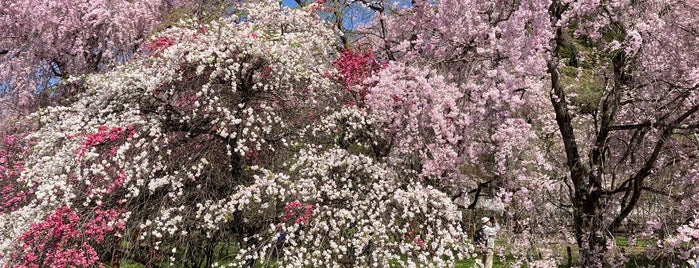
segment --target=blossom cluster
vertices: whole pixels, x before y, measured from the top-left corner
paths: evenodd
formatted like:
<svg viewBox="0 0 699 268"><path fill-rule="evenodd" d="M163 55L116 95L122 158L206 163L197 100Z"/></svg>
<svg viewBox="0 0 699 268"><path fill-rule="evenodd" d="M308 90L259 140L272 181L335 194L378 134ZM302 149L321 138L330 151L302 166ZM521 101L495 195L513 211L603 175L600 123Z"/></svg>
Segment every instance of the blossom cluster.
<svg viewBox="0 0 699 268"><path fill-rule="evenodd" d="M14 210L23 204L31 194L33 189L24 187L21 181L18 181L20 174L24 168L24 163L23 158L28 152L28 146L23 145L21 141L17 139L19 135L6 135L1 137L0 142L0 213L6 213Z"/></svg>
<svg viewBox="0 0 699 268"><path fill-rule="evenodd" d="M438 266L453 265L457 257L462 258L467 251L459 239L462 235L458 222L456 207L447 195L433 188L414 181L413 175L403 174L364 155L351 153L343 149L314 147L301 150L289 170L290 174L276 173L260 168L253 184L242 188L223 205L230 215L242 210L244 215L254 215L253 211L260 208L274 218L264 230L247 238L248 246L241 249L236 259L242 264L252 259L265 263L275 260L279 265L300 266L327 266L350 265L359 267L372 266L385 266L392 262L413 266ZM294 211L304 214L295 216ZM295 220L288 220L300 216Z"/></svg>
<svg viewBox="0 0 699 268"><path fill-rule="evenodd" d="M347 90L355 94L356 101L358 101L362 105L369 91L368 88L370 86L370 82L366 81L369 77L382 68L384 64L380 63L373 54L374 53L370 50L362 52L360 47L358 51L346 49L342 50L338 58L333 61L332 65L336 68L339 73L336 78L338 80L345 86Z"/></svg>
<svg viewBox="0 0 699 268"><path fill-rule="evenodd" d="M439 76L432 77L427 71L395 64L389 66L369 80L375 82L367 98L367 108L374 119L378 128L386 131L385 137L392 137L393 153L401 158L408 159L412 158L407 156L418 157L422 166L422 170L417 170L425 176L440 176L445 173L455 179L459 179L460 175L458 171L459 165L469 156L460 153L464 138L462 134L473 119L463 112L460 106L464 96L461 91L446 82Z"/></svg>
<svg viewBox="0 0 699 268"><path fill-rule="evenodd" d="M91 244L101 244L104 240L106 235L112 235L116 229L124 230L124 226L117 211L112 209L104 210L99 208L94 211L94 218L87 221L81 220L79 216L68 207L60 207L40 222L34 223L19 237L16 247L21 250L10 255L15 261L15 267L64 267L68 266L75 267L92 267L98 263L97 253Z"/></svg>

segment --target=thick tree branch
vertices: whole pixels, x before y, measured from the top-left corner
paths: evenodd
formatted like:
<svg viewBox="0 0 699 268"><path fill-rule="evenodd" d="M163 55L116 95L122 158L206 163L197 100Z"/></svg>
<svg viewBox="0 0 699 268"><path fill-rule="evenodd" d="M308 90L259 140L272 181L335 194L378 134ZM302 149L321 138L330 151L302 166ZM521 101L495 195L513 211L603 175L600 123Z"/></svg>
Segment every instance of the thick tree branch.
<svg viewBox="0 0 699 268"><path fill-rule="evenodd" d="M576 193L585 192L587 188L582 180L587 172L580 161L580 155L575 136L572 124L572 119L567 105L566 96L562 84L558 67L558 57L559 49L563 44L563 30L559 26L556 31L556 36L552 43L551 59L547 61L547 70L550 75L551 83L550 100L555 112L556 120L564 145L567 160L566 164L571 173L571 178L573 183L573 187ZM553 3L548 11L552 14L551 21L552 25L556 25L566 7L558 3Z"/></svg>
<svg viewBox="0 0 699 268"><path fill-rule="evenodd" d="M630 124L618 125L609 126L608 129L609 131L613 131L632 130L636 130L653 126L652 122L647 121L646 122L634 124Z"/></svg>

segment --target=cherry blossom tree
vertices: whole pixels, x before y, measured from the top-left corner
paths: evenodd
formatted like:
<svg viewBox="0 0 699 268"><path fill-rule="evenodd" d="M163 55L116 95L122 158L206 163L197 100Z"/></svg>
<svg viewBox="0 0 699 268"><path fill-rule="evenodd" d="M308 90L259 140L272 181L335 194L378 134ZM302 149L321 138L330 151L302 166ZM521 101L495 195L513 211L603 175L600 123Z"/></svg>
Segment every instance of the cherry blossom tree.
<svg viewBox="0 0 699 268"><path fill-rule="evenodd" d="M372 143L364 141L347 148L332 142L336 133L350 126L337 123L352 120L366 121L366 114L344 103L355 95L335 79L341 74L332 62L336 33L317 18L315 6L291 10L267 3L238 6L243 12L205 24L190 20L159 32L149 44L150 57L136 59L107 73L85 76L85 90L71 105L50 107L30 117L40 125L26 140L33 143L17 181L34 190L32 197L19 207L0 216L2 262L7 266L94 266L126 257L147 266L176 262L192 268L226 263L241 266L273 262L295 266L360 266L387 265L391 262L437 266L453 264L458 254L464 253L455 207L447 194L423 182L408 170L394 169L367 153Z"/></svg>
<svg viewBox="0 0 699 268"><path fill-rule="evenodd" d="M434 97L424 97L400 105L402 91L409 87L380 83L367 95L381 99L375 103L387 108L372 111L382 113L389 130L411 134L390 136L395 151L416 152L453 150L442 168L457 165L462 167L438 175L472 178L461 190L480 192L474 185L479 174L485 174L483 181L505 190L497 196L512 208L531 208L534 193L549 197L538 201L533 207L560 211L561 220L553 220L547 233L554 233L562 223L569 222L585 267L600 266L610 247L611 235L619 229L644 199L662 200L669 206L688 207L690 193L676 190L692 180L693 160L695 155L694 134L696 119L697 66L691 50L696 46L695 18L687 13L697 10L694 1L653 2L614 1L610 2L584 1L508 1L492 2L470 1L412 1L412 5L391 16L376 18L376 26L386 21L388 34L369 36L364 40L388 59L395 59L409 65L425 66L430 70L416 77L441 75L459 91L443 86L436 90L422 84L420 94L433 91L449 96L443 98L463 103L457 109L447 109L452 118L466 118L465 123L449 123L450 128L438 127L443 122L427 115L418 116L432 121L417 119L413 109L436 103ZM432 165L424 165L440 158L434 153L421 157L417 171L429 171ZM532 223L534 214L511 215L525 226ZM423 136L434 138L447 137L460 142L435 144ZM684 218L693 217L692 209L681 209ZM409 149L402 149L400 144L410 144Z"/></svg>
<svg viewBox="0 0 699 268"><path fill-rule="evenodd" d="M685 168L693 169L695 150L692 138L696 127L698 106L695 100L699 83L696 74L696 61L688 51L697 42L694 18L686 13L697 5L692 1L657 2L650 1L642 3L553 3L550 9L552 13L551 23L558 27L551 51L552 55L547 64L552 84L551 101L563 140L572 189L571 194L574 207L574 227L581 253L594 257L596 251L605 252L609 232L615 232L644 196L659 194L674 197L674 181L693 180L691 173L681 172ZM597 105L591 116L578 116L592 131L576 131L572 105L566 101L567 94L561 79L562 61L559 52L571 43L565 37L563 25L575 23L582 25L574 35L585 35L607 52L598 53L599 75L602 79ZM585 265L597 265L598 257L585 260ZM655 183L658 179L670 183ZM673 176L678 172L685 176Z"/></svg>
<svg viewBox="0 0 699 268"><path fill-rule="evenodd" d="M23 92L16 94L23 96L30 93L38 87L48 89L56 82L48 81L53 77L64 78L70 75L99 71L134 52L148 35L149 31L158 23L161 12L173 4L165 1L137 1L133 2L119 1L95 1L88 3L73 1L58 2L54 1L3 1L1 13L3 16L2 25L4 29L0 45L3 53L2 79L5 83L6 90L23 89L28 93Z"/></svg>

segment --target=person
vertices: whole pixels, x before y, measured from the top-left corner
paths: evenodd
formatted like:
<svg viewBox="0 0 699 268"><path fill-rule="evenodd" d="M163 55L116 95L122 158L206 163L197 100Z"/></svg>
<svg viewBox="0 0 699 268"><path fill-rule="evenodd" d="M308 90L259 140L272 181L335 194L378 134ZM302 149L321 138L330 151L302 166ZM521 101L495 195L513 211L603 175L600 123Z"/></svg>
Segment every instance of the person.
<svg viewBox="0 0 699 268"><path fill-rule="evenodd" d="M500 227L495 217L482 217L481 221L483 225L483 233L486 241L485 246L483 250L484 266L486 268L493 268L494 248L495 237L500 229Z"/></svg>

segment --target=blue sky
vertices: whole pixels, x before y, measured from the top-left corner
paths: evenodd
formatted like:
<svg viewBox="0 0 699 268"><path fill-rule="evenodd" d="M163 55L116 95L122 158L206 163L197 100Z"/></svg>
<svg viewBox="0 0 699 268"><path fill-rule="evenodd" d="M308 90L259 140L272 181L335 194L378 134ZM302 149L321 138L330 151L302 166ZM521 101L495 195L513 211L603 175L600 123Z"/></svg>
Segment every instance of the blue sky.
<svg viewBox="0 0 699 268"><path fill-rule="evenodd" d="M298 6L294 0L283 0L283 3L281 3L285 6L292 7L292 8L294 7L298 7Z"/></svg>
<svg viewBox="0 0 699 268"><path fill-rule="evenodd" d="M354 4L344 12L345 18L343 18L343 24L346 29L353 29L358 25L370 22L373 19L374 11L367 9L369 8L362 7L358 4ZM388 2L397 7L408 7L412 4L410 0L388 0ZM282 0L282 5L293 8L299 6L294 0Z"/></svg>

